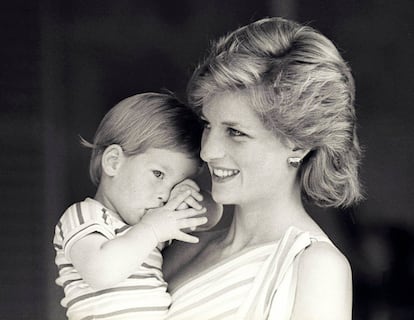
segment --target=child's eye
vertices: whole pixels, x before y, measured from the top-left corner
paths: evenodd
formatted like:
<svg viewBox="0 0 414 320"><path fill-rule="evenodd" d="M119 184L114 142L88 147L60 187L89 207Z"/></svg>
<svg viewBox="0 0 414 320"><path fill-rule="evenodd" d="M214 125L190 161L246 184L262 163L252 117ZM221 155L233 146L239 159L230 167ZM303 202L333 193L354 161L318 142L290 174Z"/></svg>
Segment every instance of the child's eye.
<svg viewBox="0 0 414 320"><path fill-rule="evenodd" d="M231 136L237 137L246 136L245 134L240 131L233 128L229 128L231 127L227 128L228 134Z"/></svg>
<svg viewBox="0 0 414 320"><path fill-rule="evenodd" d="M163 179L164 177L164 173L158 170L154 170L152 171L154 175L156 178Z"/></svg>

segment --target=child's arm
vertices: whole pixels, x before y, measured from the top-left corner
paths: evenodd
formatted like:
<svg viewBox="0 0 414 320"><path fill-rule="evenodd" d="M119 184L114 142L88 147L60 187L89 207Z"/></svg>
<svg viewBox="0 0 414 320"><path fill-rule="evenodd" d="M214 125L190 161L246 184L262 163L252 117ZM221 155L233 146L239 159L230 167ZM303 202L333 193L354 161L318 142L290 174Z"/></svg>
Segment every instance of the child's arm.
<svg viewBox="0 0 414 320"><path fill-rule="evenodd" d="M177 195L169 200L167 204L163 207L150 210L141 220L137 225L132 226L127 233L114 239L109 240L99 233L94 233L86 236L74 243L71 248L69 254L73 264L84 280L94 289L101 289L110 287L129 277L143 262L159 243L173 239L195 243L199 239L185 233L180 229L189 228L193 228L206 222L206 217L194 217L200 215L206 210L203 208L199 210L192 208L176 211L179 205L191 194L190 190Z"/></svg>
<svg viewBox="0 0 414 320"><path fill-rule="evenodd" d="M186 199L177 209L185 209L191 207L195 209L198 209L202 207L206 208L206 214L203 215L207 217L208 222L202 225L195 227L193 231L205 231L210 229L214 227L220 220L222 216L223 212L223 206L217 203L213 200L210 192L206 190L201 190L195 181L190 179L186 179L175 186L171 192L171 198L182 192L189 190L191 191L191 196Z"/></svg>

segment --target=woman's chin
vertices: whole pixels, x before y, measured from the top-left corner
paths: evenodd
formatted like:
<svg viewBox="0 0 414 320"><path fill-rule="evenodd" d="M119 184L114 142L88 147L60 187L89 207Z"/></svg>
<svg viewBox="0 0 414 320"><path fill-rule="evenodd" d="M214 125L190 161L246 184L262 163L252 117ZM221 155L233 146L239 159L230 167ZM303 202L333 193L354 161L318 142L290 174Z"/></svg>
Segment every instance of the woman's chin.
<svg viewBox="0 0 414 320"><path fill-rule="evenodd" d="M214 188L214 186L213 186L211 194L214 201L219 204L224 205L230 205L235 203L235 200L233 195L227 192L222 191L224 190L219 190L218 188Z"/></svg>

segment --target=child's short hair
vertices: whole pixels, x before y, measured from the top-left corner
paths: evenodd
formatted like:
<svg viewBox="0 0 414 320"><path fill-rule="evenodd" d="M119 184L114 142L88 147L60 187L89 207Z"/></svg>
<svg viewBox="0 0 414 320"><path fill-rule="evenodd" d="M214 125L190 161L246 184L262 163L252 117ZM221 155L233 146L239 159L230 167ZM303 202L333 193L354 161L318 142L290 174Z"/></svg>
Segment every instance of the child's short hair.
<svg viewBox="0 0 414 320"><path fill-rule="evenodd" d="M89 172L92 181L95 185L99 184L102 172L101 167L102 154L107 147L112 144L120 145L127 156L133 156L144 152L150 148L158 148L187 153L190 157L201 161L199 157L203 127L199 118L194 111L179 101L176 97L169 93L143 93L132 96L121 101L112 108L103 118L95 134L92 144L81 138L81 144L92 149Z"/></svg>

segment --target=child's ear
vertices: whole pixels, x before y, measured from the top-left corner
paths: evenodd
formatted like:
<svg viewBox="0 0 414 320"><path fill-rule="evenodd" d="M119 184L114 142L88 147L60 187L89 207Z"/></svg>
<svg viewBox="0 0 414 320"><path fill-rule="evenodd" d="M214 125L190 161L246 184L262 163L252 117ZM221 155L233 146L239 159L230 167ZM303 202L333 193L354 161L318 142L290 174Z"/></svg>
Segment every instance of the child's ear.
<svg viewBox="0 0 414 320"><path fill-rule="evenodd" d="M102 169L105 174L112 177L116 175L119 169L120 168L125 157L124 153L121 147L122 146L116 145L118 144L114 144L109 146L103 152L101 164L102 164Z"/></svg>

